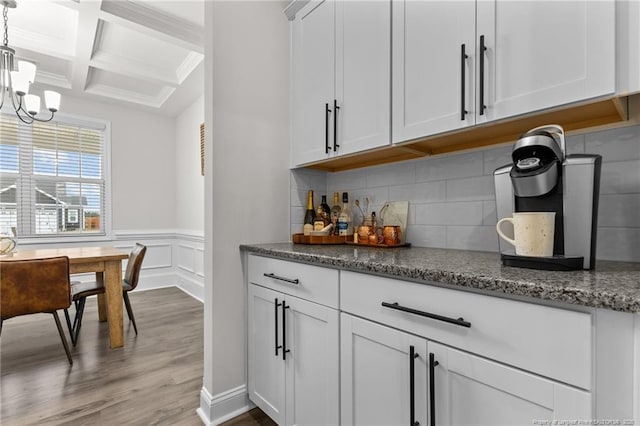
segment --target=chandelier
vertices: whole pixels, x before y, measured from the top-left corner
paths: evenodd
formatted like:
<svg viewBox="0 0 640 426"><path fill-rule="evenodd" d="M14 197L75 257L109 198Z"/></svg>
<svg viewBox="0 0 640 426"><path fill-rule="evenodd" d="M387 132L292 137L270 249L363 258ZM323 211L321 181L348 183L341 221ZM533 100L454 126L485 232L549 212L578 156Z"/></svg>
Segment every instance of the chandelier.
<svg viewBox="0 0 640 426"><path fill-rule="evenodd" d="M34 83L36 71L36 65L31 62L20 60L14 67L15 50L8 46L8 9L17 7L16 0L0 0L3 7L4 33L3 43L0 47L0 89L2 93L0 101L0 110L4 107L5 98L9 98L15 112L19 119L26 124L30 124L36 121L46 122L51 121L60 104L60 93L48 90L44 91L46 109L50 112L50 117L46 118L35 117L40 113L40 97L29 93L30 84Z"/></svg>

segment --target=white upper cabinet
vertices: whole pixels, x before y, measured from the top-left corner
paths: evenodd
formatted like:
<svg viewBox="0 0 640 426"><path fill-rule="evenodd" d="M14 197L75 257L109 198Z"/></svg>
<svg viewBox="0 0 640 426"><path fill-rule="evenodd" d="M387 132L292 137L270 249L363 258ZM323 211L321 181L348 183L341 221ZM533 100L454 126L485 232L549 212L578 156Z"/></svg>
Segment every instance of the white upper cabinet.
<svg viewBox="0 0 640 426"><path fill-rule="evenodd" d="M394 1L393 9L393 143L468 126L475 123L474 109L475 71L475 1Z"/></svg>
<svg viewBox="0 0 640 426"><path fill-rule="evenodd" d="M294 166L390 144L390 93L391 1L311 1L299 11L293 24L293 128L292 161Z"/></svg>
<svg viewBox="0 0 640 426"><path fill-rule="evenodd" d="M485 95L486 114L478 119L479 122L502 118L611 94L615 93L615 4L613 0L593 1L497 1L477 1L477 24L478 38L484 36L486 48L484 53Z"/></svg>
<svg viewBox="0 0 640 426"><path fill-rule="evenodd" d="M615 93L615 0L521 1L487 0L446 2L399 0L393 4L393 94L392 141L396 143L509 117Z"/></svg>

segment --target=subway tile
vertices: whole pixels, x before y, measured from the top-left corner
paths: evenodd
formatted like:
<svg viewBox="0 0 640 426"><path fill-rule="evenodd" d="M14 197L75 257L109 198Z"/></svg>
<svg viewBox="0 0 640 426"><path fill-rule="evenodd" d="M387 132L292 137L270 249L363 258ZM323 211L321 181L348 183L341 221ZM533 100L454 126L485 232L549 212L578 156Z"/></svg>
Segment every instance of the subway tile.
<svg viewBox="0 0 640 426"><path fill-rule="evenodd" d="M481 151L468 153L434 157L415 162L416 172L416 182L420 182L477 176L483 175L483 156Z"/></svg>
<svg viewBox="0 0 640 426"><path fill-rule="evenodd" d="M291 188L305 190L311 188L323 188L327 186L327 174L326 172L308 169L295 169L291 171Z"/></svg>
<svg viewBox="0 0 640 426"><path fill-rule="evenodd" d="M463 249L472 250L491 251L495 252L499 251L498 237L494 226L447 226L447 247L454 249Z"/></svg>
<svg viewBox="0 0 640 426"><path fill-rule="evenodd" d="M407 184L415 182L415 162L406 163L403 163L367 168L366 183L368 188L372 188L376 187Z"/></svg>
<svg viewBox="0 0 640 426"><path fill-rule="evenodd" d="M601 195L599 201L598 227L625 227L640 228L640 194L614 194L610 195Z"/></svg>
<svg viewBox="0 0 640 426"><path fill-rule="evenodd" d="M482 225L490 225L495 226L498 220L497 216L496 205L495 201L483 201L483 220Z"/></svg>
<svg viewBox="0 0 640 426"><path fill-rule="evenodd" d="M291 188L291 198L290 202L292 207L306 206L306 202L307 190L300 190L295 188Z"/></svg>
<svg viewBox="0 0 640 426"><path fill-rule="evenodd" d="M442 226L412 225L409 225L407 230L406 241L417 247L446 248L446 227Z"/></svg>
<svg viewBox="0 0 640 426"><path fill-rule="evenodd" d="M579 135L574 135L566 137L565 144L566 142L566 152L569 156L569 154L579 154L585 152L585 134Z"/></svg>
<svg viewBox="0 0 640 426"><path fill-rule="evenodd" d="M481 225L483 221L483 205L482 201L476 201L472 202L431 203L416 205L415 220L415 224L434 225Z"/></svg>
<svg viewBox="0 0 640 426"><path fill-rule="evenodd" d="M446 199L453 201L486 200L491 200L495 199L494 181L493 176L484 176L478 177L446 180Z"/></svg>
<svg viewBox="0 0 640 426"><path fill-rule="evenodd" d="M619 261L640 262L640 229L636 228L599 228L597 237L596 260L612 260Z"/></svg>
<svg viewBox="0 0 640 426"><path fill-rule="evenodd" d="M412 184L393 186L389 187L389 194L390 200L407 200L411 203L414 202L418 202L418 203L427 201L431 202L436 201L444 201L446 196L446 181L442 180L443 181L424 182Z"/></svg>
<svg viewBox="0 0 640 426"><path fill-rule="evenodd" d="M512 164L512 159L511 155L512 151L512 144L508 145L497 148L489 149L483 151L483 171L484 175L493 175L494 171L498 168L508 164Z"/></svg>
<svg viewBox="0 0 640 426"><path fill-rule="evenodd" d="M640 160L640 126L631 126L598 132L586 135L585 146L585 152L592 154L597 154L602 155L604 162L634 160Z"/></svg>
<svg viewBox="0 0 640 426"><path fill-rule="evenodd" d="M366 188L366 175L367 173L365 169L359 169L355 170L352 170L341 172L328 173L327 178L327 186L331 193L336 192L340 192L358 189Z"/></svg>
<svg viewBox="0 0 640 426"><path fill-rule="evenodd" d="M640 159L633 161L625 161L605 163L602 164L600 190L600 194L640 193Z"/></svg>

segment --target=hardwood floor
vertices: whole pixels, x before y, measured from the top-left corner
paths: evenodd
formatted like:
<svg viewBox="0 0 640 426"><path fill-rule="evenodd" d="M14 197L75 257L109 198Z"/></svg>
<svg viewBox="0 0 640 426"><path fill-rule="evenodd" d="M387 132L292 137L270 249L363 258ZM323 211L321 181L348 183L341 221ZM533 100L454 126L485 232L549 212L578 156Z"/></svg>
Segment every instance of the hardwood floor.
<svg viewBox="0 0 640 426"><path fill-rule="evenodd" d="M130 297L139 331L137 337L125 313L124 318L125 348L109 350L107 324L98 322L95 298L88 298L78 345L72 351L74 365L69 367L52 315L43 314L18 317L4 321L0 345L0 422L1 426L48 425L171 425L200 426L202 422L196 413L202 381L203 355L203 305L175 287L148 291L132 291Z"/></svg>
<svg viewBox="0 0 640 426"><path fill-rule="evenodd" d="M255 408L220 425L221 426L276 426L276 423L263 412L259 408Z"/></svg>

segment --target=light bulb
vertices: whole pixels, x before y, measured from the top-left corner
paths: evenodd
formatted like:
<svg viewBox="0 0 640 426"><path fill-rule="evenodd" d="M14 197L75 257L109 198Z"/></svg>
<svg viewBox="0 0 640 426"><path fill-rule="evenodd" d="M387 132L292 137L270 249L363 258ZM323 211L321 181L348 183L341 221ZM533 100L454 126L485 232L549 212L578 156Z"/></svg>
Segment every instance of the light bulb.
<svg viewBox="0 0 640 426"><path fill-rule="evenodd" d="M30 95L25 95L24 99L25 101L27 111L29 114L34 115L38 114L40 110L40 97L35 95L29 94Z"/></svg>
<svg viewBox="0 0 640 426"><path fill-rule="evenodd" d="M46 107L49 111L53 112L57 112L59 108L60 104L61 96L58 92L47 90L44 91L45 103Z"/></svg>
<svg viewBox="0 0 640 426"><path fill-rule="evenodd" d="M19 96L23 96L29 93L29 86L28 75L22 72L18 71L11 71L11 81L14 92Z"/></svg>
<svg viewBox="0 0 640 426"><path fill-rule="evenodd" d="M33 83L35 81L36 69L36 65L33 63L26 61L18 61L18 69L20 72L25 74L27 79L29 83Z"/></svg>

